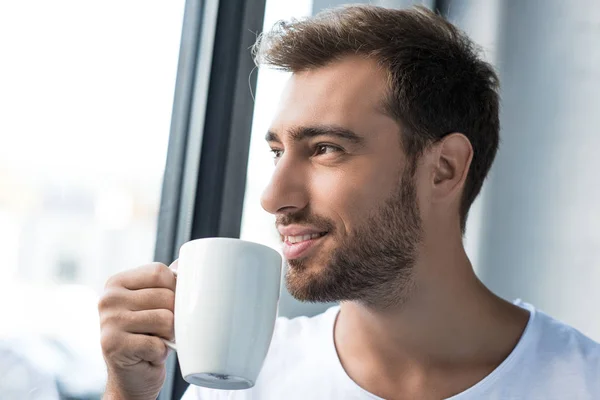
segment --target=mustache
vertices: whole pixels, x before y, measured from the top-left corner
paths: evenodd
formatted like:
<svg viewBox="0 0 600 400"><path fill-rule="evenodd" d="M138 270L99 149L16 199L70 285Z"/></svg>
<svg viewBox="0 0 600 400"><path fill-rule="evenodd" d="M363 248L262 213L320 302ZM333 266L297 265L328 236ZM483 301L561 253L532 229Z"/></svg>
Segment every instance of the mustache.
<svg viewBox="0 0 600 400"><path fill-rule="evenodd" d="M278 215L276 218L276 226L285 226L293 224L311 225L322 231L332 232L334 228L333 222L329 219L315 214L308 209L304 209L293 213Z"/></svg>

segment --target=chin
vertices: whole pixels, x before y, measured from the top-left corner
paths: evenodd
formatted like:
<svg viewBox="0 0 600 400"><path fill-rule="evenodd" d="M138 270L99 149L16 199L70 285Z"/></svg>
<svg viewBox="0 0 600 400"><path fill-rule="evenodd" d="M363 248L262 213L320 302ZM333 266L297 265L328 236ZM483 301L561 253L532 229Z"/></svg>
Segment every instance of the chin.
<svg viewBox="0 0 600 400"><path fill-rule="evenodd" d="M292 260L292 262L288 261L288 269L285 277L287 290L296 299L303 302L324 302L337 301L331 297L335 291L335 283L332 275L328 273L328 269L327 264L315 262L311 262L308 260Z"/></svg>

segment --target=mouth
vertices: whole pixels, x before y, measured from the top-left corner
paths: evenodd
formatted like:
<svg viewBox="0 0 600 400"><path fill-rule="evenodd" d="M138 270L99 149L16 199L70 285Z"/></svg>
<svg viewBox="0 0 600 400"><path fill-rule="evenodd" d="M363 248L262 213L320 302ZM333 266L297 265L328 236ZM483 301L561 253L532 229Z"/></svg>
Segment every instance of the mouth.
<svg viewBox="0 0 600 400"><path fill-rule="evenodd" d="M297 259L308 256L323 240L323 239L329 232L322 232L318 233L292 236L282 236L283 244L283 253L285 258L289 260Z"/></svg>

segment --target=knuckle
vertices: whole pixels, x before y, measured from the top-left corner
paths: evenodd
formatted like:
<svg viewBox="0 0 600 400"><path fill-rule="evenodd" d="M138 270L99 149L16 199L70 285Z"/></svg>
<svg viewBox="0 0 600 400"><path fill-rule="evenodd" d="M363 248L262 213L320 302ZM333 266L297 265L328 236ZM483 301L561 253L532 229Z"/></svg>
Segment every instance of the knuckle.
<svg viewBox="0 0 600 400"><path fill-rule="evenodd" d="M99 299L97 305L98 312L101 313L106 309L110 307L109 304L110 302L106 295L104 293Z"/></svg>
<svg viewBox="0 0 600 400"><path fill-rule="evenodd" d="M140 342L138 349L138 353L140 357L146 360L151 361L155 360L160 358L164 351L165 345L159 338L152 336L145 335Z"/></svg>
<svg viewBox="0 0 600 400"><path fill-rule="evenodd" d="M100 325L101 329L106 329L104 328L109 327L112 325L111 322L113 320L112 316L110 312L101 312L100 315Z"/></svg>
<svg viewBox="0 0 600 400"><path fill-rule="evenodd" d="M153 263L149 265L149 272L153 283L158 283L160 282L162 277L165 272L165 268L169 268L164 265L165 264L159 263Z"/></svg>
<svg viewBox="0 0 600 400"><path fill-rule="evenodd" d="M105 289L106 290L110 288L118 286L120 284L118 284L120 276L120 272L119 274L113 275L108 278L106 282L104 287Z"/></svg>
<svg viewBox="0 0 600 400"><path fill-rule="evenodd" d="M121 341L118 338L118 336L114 330L106 329L102 329L101 334L101 347L105 355L110 356L115 353L118 349Z"/></svg>
<svg viewBox="0 0 600 400"><path fill-rule="evenodd" d="M129 311L125 312L115 313L113 322L124 330L130 329L132 326L136 324L137 320L136 313Z"/></svg>
<svg viewBox="0 0 600 400"><path fill-rule="evenodd" d="M113 312L105 312L101 314L100 319L101 326L119 330L124 331L130 323L132 319L132 313L124 311L115 311Z"/></svg>
<svg viewBox="0 0 600 400"><path fill-rule="evenodd" d="M110 326L110 320L109 313L102 311L99 314L99 320L101 329L106 329L104 328Z"/></svg>
<svg viewBox="0 0 600 400"><path fill-rule="evenodd" d="M105 289L104 293L103 293L98 302L98 310L101 312L105 310L109 309L115 305L115 297L117 297L117 294L114 288L110 287L106 289Z"/></svg>

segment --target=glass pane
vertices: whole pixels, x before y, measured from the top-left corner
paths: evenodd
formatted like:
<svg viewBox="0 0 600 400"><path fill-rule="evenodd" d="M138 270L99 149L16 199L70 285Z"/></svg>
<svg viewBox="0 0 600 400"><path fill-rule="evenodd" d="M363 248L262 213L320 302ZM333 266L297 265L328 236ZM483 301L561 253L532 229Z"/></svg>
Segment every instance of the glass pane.
<svg viewBox="0 0 600 400"><path fill-rule="evenodd" d="M260 68L258 76L251 141L249 155L247 180L241 229L241 238L270 246L281 251L280 239L274 224L274 217L263 210L260 204L260 197L263 190L267 185L271 176L274 166L272 154L264 139L266 133L275 114L280 95L290 74L267 68ZM304 0L291 2L280 0L268 0L266 4L264 25L263 30L268 30L279 20L288 20L292 18L300 18L312 15L313 0ZM327 307L322 304L302 304L293 299L284 289L280 303L280 313L287 316L316 314Z"/></svg>
<svg viewBox="0 0 600 400"><path fill-rule="evenodd" d="M2 257L0 297L0 398L51 398L58 390L63 398L100 398L105 382L105 366L101 355L97 307L97 301L107 278L116 272L152 261L161 184L165 161L183 15L184 1L119 1L85 2L73 0L44 1L0 2L0 49L2 54L0 77L0 253Z"/></svg>

